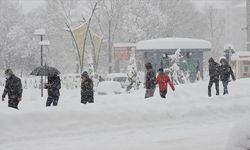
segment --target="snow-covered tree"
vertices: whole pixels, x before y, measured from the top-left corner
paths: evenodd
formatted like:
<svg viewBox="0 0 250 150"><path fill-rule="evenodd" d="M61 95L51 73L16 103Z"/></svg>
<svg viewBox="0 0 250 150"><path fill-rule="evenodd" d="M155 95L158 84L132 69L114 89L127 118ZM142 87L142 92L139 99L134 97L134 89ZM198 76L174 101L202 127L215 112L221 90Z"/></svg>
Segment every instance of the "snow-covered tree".
<svg viewBox="0 0 250 150"><path fill-rule="evenodd" d="M127 92L130 92L131 89L138 89L140 85L140 83L141 83L139 79L138 74L136 63L135 55L135 51L134 47L131 51L130 59L129 64L127 68L128 83L129 85L127 87Z"/></svg>
<svg viewBox="0 0 250 150"><path fill-rule="evenodd" d="M223 53L224 40L225 30L225 14L222 13L218 10L213 6L209 6L206 10L207 23L208 35L208 40L211 41L212 47L210 55L209 53L210 58L211 56L216 59L218 59Z"/></svg>
<svg viewBox="0 0 250 150"><path fill-rule="evenodd" d="M33 39L27 28L26 27L24 14L23 16L21 9L21 5L18 0L17 2L16 0L10 1L0 0L0 25L1 23L0 30L0 67L4 69L7 68L12 68L15 72L17 74L21 73L22 76L23 72L25 74L29 74L29 73L36 62L34 47L36 47L32 44L33 40Z"/></svg>
<svg viewBox="0 0 250 150"><path fill-rule="evenodd" d="M77 0L70 0L66 1L58 0L53 1L47 0L45 2L45 6L39 9L38 13L32 12L34 14L30 14L29 21L34 21L32 22L38 21L35 23L31 23L34 30L38 28L44 28L46 31L46 38L52 43L47 47L45 49L44 54L47 55L47 61L48 65L53 66L59 69L63 73L72 72L76 72L76 65L78 61L76 59L77 54L74 48L72 42L71 34L67 32L63 29L66 27L66 23L72 22L73 9L77 6ZM37 43L38 41L40 39L37 39Z"/></svg>
<svg viewBox="0 0 250 150"><path fill-rule="evenodd" d="M183 62L182 58L184 57L181 54L181 49L177 49L179 50L176 50L175 54L171 55L169 55L171 63L171 64L170 68L167 69L170 74L172 81L176 84L181 84L185 83L189 81L189 74L190 73L186 72L180 68L181 62Z"/></svg>

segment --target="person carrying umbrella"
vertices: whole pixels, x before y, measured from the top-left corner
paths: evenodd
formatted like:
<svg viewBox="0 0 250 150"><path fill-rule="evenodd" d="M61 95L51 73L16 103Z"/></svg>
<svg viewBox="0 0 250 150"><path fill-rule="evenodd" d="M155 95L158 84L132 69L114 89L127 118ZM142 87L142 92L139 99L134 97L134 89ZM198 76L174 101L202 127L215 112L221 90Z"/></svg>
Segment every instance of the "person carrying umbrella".
<svg viewBox="0 0 250 150"><path fill-rule="evenodd" d="M61 84L60 77L57 75L60 74L60 70L59 72L56 68L45 65L46 66L40 66L34 69L31 73L31 75L40 76L48 76L48 83L46 83L44 88L48 90L48 96L46 104L46 106L51 106L52 102L53 104L53 106L57 106L60 94ZM43 93L43 88L41 85L41 93Z"/></svg>
<svg viewBox="0 0 250 150"><path fill-rule="evenodd" d="M11 69L7 69L5 72L6 80L5 88L2 97L2 101L4 101L6 95L8 94L8 106L13 108L18 109L18 105L19 103L22 99L22 92L23 92L21 80L20 78L16 77Z"/></svg>
<svg viewBox="0 0 250 150"><path fill-rule="evenodd" d="M46 88L48 92L48 96L46 104L47 108L49 105L50 107L53 102L53 106L57 106L60 94L61 84L60 77L56 74L52 76L48 76L48 83L45 84L45 90Z"/></svg>

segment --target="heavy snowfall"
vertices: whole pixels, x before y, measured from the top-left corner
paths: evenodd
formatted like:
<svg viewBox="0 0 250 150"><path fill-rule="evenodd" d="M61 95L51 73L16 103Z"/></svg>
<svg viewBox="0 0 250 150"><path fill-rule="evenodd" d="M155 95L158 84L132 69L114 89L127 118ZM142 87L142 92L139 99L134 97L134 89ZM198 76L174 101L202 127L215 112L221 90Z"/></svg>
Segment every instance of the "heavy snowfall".
<svg viewBox="0 0 250 150"><path fill-rule="evenodd" d="M250 0L97 0L0 0L0 145L0 150L122 150L250 150L250 94L249 90L250 80L250 29Z"/></svg>

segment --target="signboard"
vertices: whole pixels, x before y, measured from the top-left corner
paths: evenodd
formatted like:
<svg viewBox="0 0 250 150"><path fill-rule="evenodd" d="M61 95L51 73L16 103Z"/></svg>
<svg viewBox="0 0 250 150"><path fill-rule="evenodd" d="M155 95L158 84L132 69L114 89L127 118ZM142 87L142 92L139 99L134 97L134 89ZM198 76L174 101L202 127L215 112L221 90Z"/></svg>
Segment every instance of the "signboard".
<svg viewBox="0 0 250 150"><path fill-rule="evenodd" d="M129 54L130 48L126 47L114 47L114 56L115 60L129 60Z"/></svg>

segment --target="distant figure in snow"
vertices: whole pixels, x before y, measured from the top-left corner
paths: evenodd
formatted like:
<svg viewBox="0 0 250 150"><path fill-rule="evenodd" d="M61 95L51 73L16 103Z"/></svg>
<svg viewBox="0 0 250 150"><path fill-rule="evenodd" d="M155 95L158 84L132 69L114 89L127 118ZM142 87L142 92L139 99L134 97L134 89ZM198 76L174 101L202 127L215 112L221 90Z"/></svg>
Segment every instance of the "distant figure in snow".
<svg viewBox="0 0 250 150"><path fill-rule="evenodd" d="M175 88L172 82L171 82L169 77L168 74L163 71L163 68L160 68L158 71L158 75L156 79L156 84L159 84L159 89L160 95L162 98L166 98L167 91L168 85L168 83L173 91L175 90Z"/></svg>
<svg viewBox="0 0 250 150"><path fill-rule="evenodd" d="M47 108L49 105L50 107L53 102L53 106L57 106L58 104L58 102L60 94L61 84L60 77L57 75L53 75L55 76L48 76L48 83L45 84L45 89L49 90L48 91L48 96L46 104Z"/></svg>
<svg viewBox="0 0 250 150"><path fill-rule="evenodd" d="M214 83L215 83L216 95L219 95L219 83L220 69L220 65L214 61L215 60L211 57L208 62L209 64L209 74L210 78L208 88L208 96L211 97L211 88L213 84Z"/></svg>
<svg viewBox="0 0 250 150"><path fill-rule="evenodd" d="M224 90L223 96L224 95L229 94L228 91L228 84L230 80L230 74L231 76L234 81L236 80L233 72L232 69L229 64L225 58L223 58L220 60L221 66L221 73L220 78L222 82Z"/></svg>
<svg viewBox="0 0 250 150"><path fill-rule="evenodd" d="M153 96L155 91L156 83L155 85L156 81L156 74L154 70L153 69L152 64L148 62L148 63L145 64L145 67L147 71L146 74L145 81L145 85L146 89L145 98L148 98Z"/></svg>
<svg viewBox="0 0 250 150"><path fill-rule="evenodd" d="M18 105L19 103L22 99L22 91L23 93L22 84L20 78L16 77L11 69L7 69L5 72L6 82L4 91L2 97L2 101L4 101L6 95L8 94L8 106L13 108L18 109Z"/></svg>
<svg viewBox="0 0 250 150"><path fill-rule="evenodd" d="M85 104L88 103L94 103L94 97L93 82L89 77L89 76L87 72L83 72L81 75L81 103Z"/></svg>

